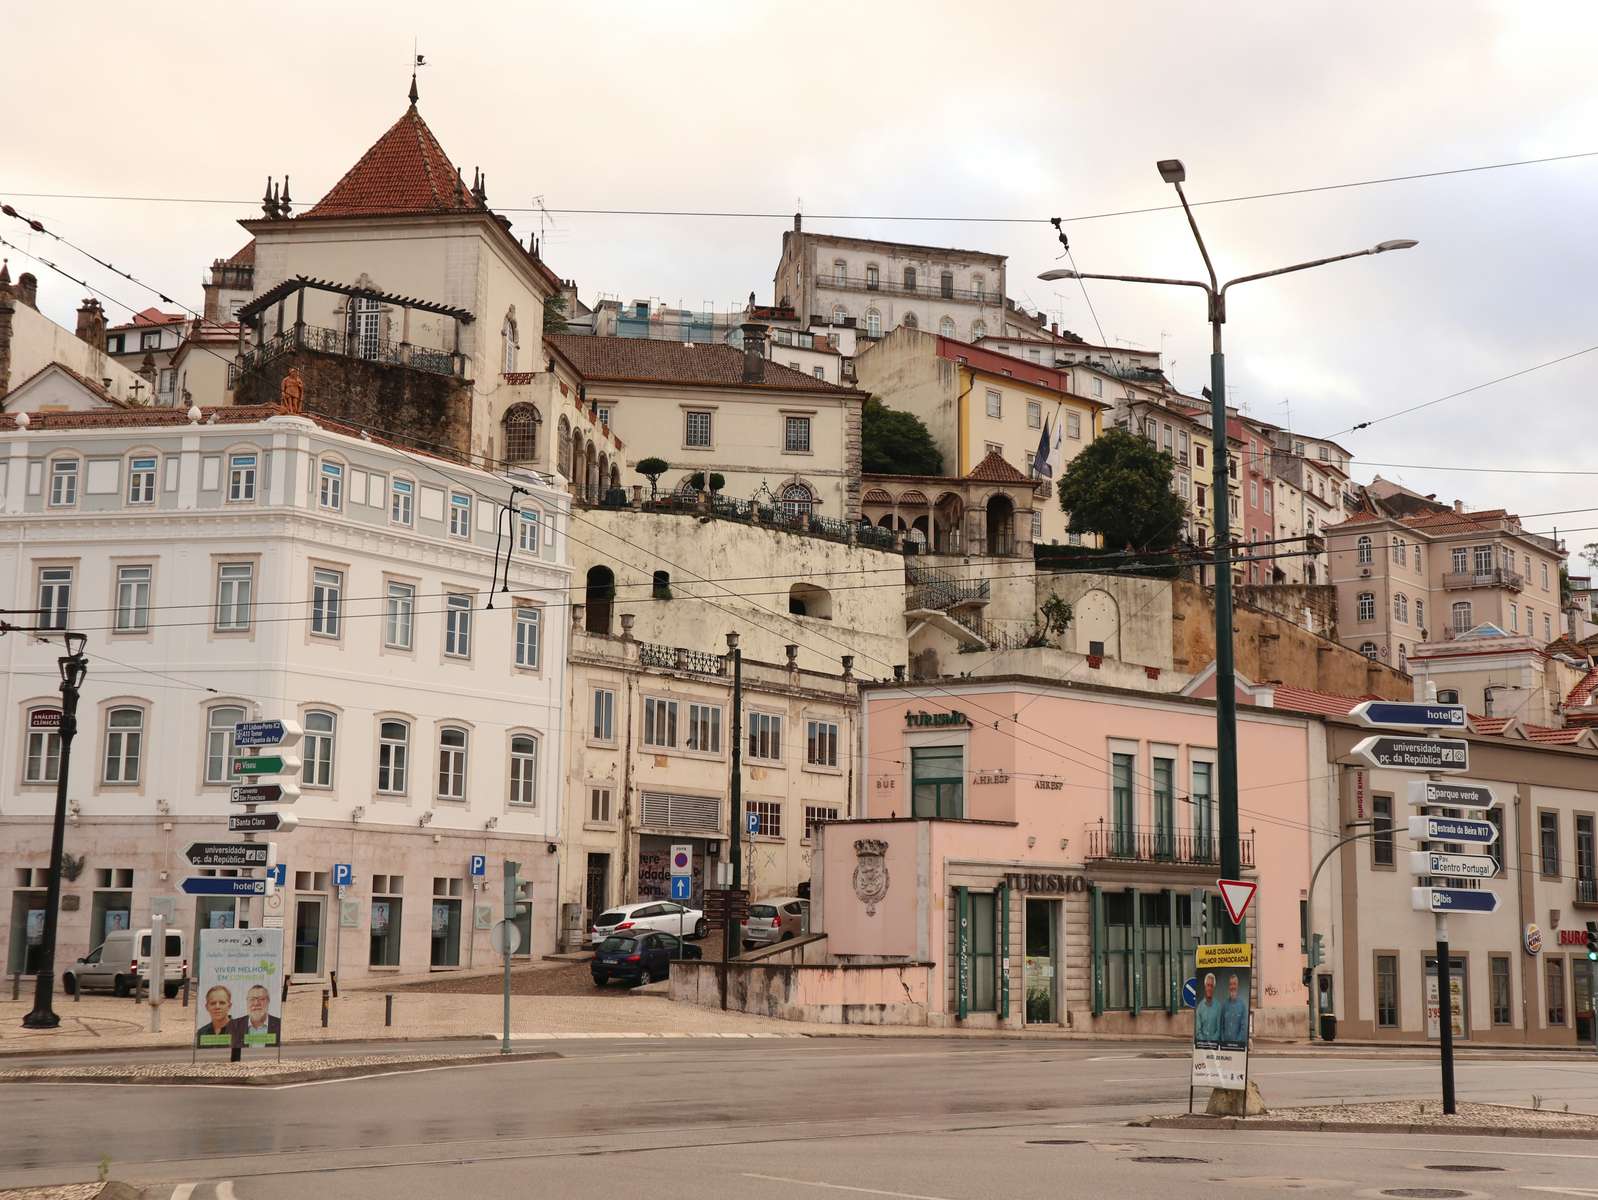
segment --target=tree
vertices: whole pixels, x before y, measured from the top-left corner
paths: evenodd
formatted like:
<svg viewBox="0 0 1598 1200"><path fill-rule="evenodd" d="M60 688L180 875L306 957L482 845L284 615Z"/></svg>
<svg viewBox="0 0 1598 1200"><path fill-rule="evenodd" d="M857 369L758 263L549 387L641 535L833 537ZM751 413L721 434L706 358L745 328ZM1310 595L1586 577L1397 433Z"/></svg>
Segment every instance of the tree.
<svg viewBox="0 0 1598 1200"><path fill-rule="evenodd" d="M655 498L657 494L657 482L659 477L669 469L669 463L660 458L651 456L640 460L636 465L636 469L639 474L649 479L651 487L651 499Z"/></svg>
<svg viewBox="0 0 1598 1200"><path fill-rule="evenodd" d="M704 472L695 472L688 477L688 485L695 491L701 491L705 490L706 478ZM725 487L725 477L720 473L713 473L709 474L709 489L713 495L719 492Z"/></svg>
<svg viewBox="0 0 1598 1200"><path fill-rule="evenodd" d="M1185 504L1172 490L1173 457L1145 439L1118 429L1101 435L1073 459L1058 488L1061 507L1070 514L1069 532L1098 534L1108 550L1161 551L1176 545L1185 514Z"/></svg>
<svg viewBox="0 0 1598 1200"><path fill-rule="evenodd" d="M548 298L545 302L543 310L543 333L558 333L565 332L567 328L566 309L566 297L562 295L556 295Z"/></svg>
<svg viewBox="0 0 1598 1200"><path fill-rule="evenodd" d="M869 474L941 475L943 471L943 458L925 424L913 414L889 408L873 397L865 402L862 417L862 470Z"/></svg>

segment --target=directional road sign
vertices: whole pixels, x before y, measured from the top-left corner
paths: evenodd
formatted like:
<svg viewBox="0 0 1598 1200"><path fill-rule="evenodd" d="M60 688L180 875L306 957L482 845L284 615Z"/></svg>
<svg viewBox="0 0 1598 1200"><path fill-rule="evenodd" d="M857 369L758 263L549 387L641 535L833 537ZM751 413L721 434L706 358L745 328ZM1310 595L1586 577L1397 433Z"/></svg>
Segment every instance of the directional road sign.
<svg viewBox="0 0 1598 1200"><path fill-rule="evenodd" d="M186 894L195 895L250 896L262 895L266 893L267 881L263 879L253 879L233 877L189 877L181 881L181 888Z"/></svg>
<svg viewBox="0 0 1598 1200"><path fill-rule="evenodd" d="M670 859L669 864L671 876L691 876L693 860L693 846L689 844L672 844L670 851Z"/></svg>
<svg viewBox="0 0 1598 1200"><path fill-rule="evenodd" d="M1453 704L1419 703L1384 701L1364 701L1349 711L1367 726L1386 728L1426 730L1434 729L1462 731L1466 729L1465 706Z"/></svg>
<svg viewBox="0 0 1598 1200"><path fill-rule="evenodd" d="M345 887L353 884L353 869L352 864L344 863L334 863L333 868L333 882L335 886Z"/></svg>
<svg viewBox="0 0 1598 1200"><path fill-rule="evenodd" d="M1489 878L1497 875L1499 863L1491 855L1473 855L1453 854L1424 851L1412 851L1409 856L1411 873L1417 875L1469 878Z"/></svg>
<svg viewBox="0 0 1598 1200"><path fill-rule="evenodd" d="M1216 882L1233 925L1240 924L1245 915L1257 889L1257 884L1246 881L1221 879Z"/></svg>
<svg viewBox="0 0 1598 1200"><path fill-rule="evenodd" d="M290 832L297 827L298 819L296 815L290 812L240 813L230 814L228 818L228 828L230 832Z"/></svg>
<svg viewBox="0 0 1598 1200"><path fill-rule="evenodd" d="M673 900L690 900L692 895L692 878L688 876L672 876L670 880L671 888L669 897Z"/></svg>
<svg viewBox="0 0 1598 1200"><path fill-rule="evenodd" d="M269 755L256 755L238 758L233 761L232 767L235 774L256 776L265 775L274 775L298 772L302 765L302 761L298 755L278 753Z"/></svg>
<svg viewBox="0 0 1598 1200"><path fill-rule="evenodd" d="M291 782L273 784L259 784L233 785L230 789L230 799L234 804L292 804L300 797L300 789L298 784Z"/></svg>
<svg viewBox="0 0 1598 1200"><path fill-rule="evenodd" d="M1496 843L1499 832L1492 822L1483 820L1427 816L1411 816L1408 820L1408 833L1411 839L1489 845Z"/></svg>
<svg viewBox="0 0 1598 1200"><path fill-rule="evenodd" d="M267 867L271 843L264 842L250 843L194 842L188 845L185 852L186 859L193 865L211 867Z"/></svg>
<svg viewBox="0 0 1598 1200"><path fill-rule="evenodd" d="M1408 784L1409 803L1413 806L1422 807L1436 806L1457 808L1484 809L1493 807L1495 802L1490 788L1483 784L1461 780L1434 781L1430 780L1411 780Z"/></svg>
<svg viewBox="0 0 1598 1200"><path fill-rule="evenodd" d="M286 880L286 863L282 862L276 862L268 871L268 876L276 886L281 887L285 886Z"/></svg>
<svg viewBox="0 0 1598 1200"><path fill-rule="evenodd" d="M470 856L469 865L469 873L471 877L476 878L486 877L486 855L475 854Z"/></svg>
<svg viewBox="0 0 1598 1200"><path fill-rule="evenodd" d="M1416 887L1412 890L1412 907L1414 911L1438 913L1478 913L1489 914L1495 912L1498 906L1498 896L1496 892L1485 890L1433 887Z"/></svg>
<svg viewBox="0 0 1598 1200"><path fill-rule="evenodd" d="M1426 771L1468 771L1468 742L1460 739L1376 735L1364 739L1353 747L1351 753L1373 767Z"/></svg>
<svg viewBox="0 0 1598 1200"><path fill-rule="evenodd" d="M260 721L239 722L234 725L234 745L240 748L275 746L291 746L297 743L302 735L302 728L297 722L290 720L266 720Z"/></svg>
<svg viewBox="0 0 1598 1200"><path fill-rule="evenodd" d="M1192 1008L1196 1007L1198 991L1198 979L1191 977L1184 982L1182 989L1182 1002L1185 1007Z"/></svg>

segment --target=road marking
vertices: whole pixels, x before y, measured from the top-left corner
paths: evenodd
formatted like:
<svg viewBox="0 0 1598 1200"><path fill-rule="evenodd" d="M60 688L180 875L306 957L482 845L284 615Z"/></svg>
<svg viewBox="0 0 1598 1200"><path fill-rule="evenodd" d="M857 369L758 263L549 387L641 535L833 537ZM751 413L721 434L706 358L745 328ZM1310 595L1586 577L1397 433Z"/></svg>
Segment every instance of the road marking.
<svg viewBox="0 0 1598 1200"><path fill-rule="evenodd" d="M216 1200L237 1200L231 1180L221 1180L215 1186L215 1192Z"/></svg>
<svg viewBox="0 0 1598 1200"><path fill-rule="evenodd" d="M1521 1190L1526 1190L1575 1197L1598 1197L1598 1188L1521 1185Z"/></svg>
<svg viewBox="0 0 1598 1200"><path fill-rule="evenodd" d="M879 1196L899 1198L899 1200L948 1200L948 1198L854 1186L752 1173L743 1173L744 1177L763 1180L789 1183L797 1185Z"/></svg>
<svg viewBox="0 0 1598 1200"><path fill-rule="evenodd" d="M180 1184L175 1186L171 1196L170 1200L189 1200L198 1185L195 1183L191 1182Z"/></svg>

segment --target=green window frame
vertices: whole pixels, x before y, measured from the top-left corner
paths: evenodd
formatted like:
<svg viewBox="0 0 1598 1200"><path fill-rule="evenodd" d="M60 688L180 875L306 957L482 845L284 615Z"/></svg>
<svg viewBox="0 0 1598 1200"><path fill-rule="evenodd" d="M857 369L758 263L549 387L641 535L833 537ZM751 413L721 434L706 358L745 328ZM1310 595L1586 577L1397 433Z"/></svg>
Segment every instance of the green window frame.
<svg viewBox="0 0 1598 1200"><path fill-rule="evenodd" d="M1213 788L1213 763L1195 760L1192 764L1192 788L1193 856L1196 861L1211 862L1217 859L1215 827L1215 810Z"/></svg>
<svg viewBox="0 0 1598 1200"><path fill-rule="evenodd" d="M932 746L911 748L911 793L914 818L963 819L964 751L963 746Z"/></svg>
<svg viewBox="0 0 1598 1200"><path fill-rule="evenodd" d="M1152 761L1152 776L1155 831L1155 854L1158 859L1169 860L1175 857L1175 818L1174 801L1175 759L1155 756Z"/></svg>
<svg viewBox="0 0 1598 1200"><path fill-rule="evenodd" d="M1122 858L1131 856L1135 837L1134 820L1133 775L1134 757L1131 753L1116 753L1111 754L1112 768L1112 843L1111 852L1113 856Z"/></svg>

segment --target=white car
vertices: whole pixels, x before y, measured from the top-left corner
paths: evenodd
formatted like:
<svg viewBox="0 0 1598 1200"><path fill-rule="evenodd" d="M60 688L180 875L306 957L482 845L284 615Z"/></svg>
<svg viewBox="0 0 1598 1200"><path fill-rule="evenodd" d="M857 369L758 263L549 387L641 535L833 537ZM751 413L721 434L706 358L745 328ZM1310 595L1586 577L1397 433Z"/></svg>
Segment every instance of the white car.
<svg viewBox="0 0 1598 1200"><path fill-rule="evenodd" d="M677 935L680 929L684 938L701 939L707 935L708 928L702 911L670 901L652 900L607 909L596 918L590 930L589 938L592 945L597 945L613 933L647 930L656 930Z"/></svg>

